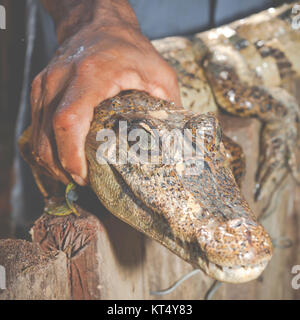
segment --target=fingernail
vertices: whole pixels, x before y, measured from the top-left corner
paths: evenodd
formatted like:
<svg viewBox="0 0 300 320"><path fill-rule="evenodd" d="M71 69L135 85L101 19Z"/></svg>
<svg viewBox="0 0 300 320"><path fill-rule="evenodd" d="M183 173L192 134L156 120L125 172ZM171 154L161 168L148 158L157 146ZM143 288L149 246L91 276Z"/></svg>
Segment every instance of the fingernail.
<svg viewBox="0 0 300 320"><path fill-rule="evenodd" d="M71 175L74 181L78 184L82 186L85 186L87 183L87 181L86 181L79 176L72 174Z"/></svg>
<svg viewBox="0 0 300 320"><path fill-rule="evenodd" d="M163 89L159 87L156 87L151 90L152 91L151 94L155 97L159 98L163 100L168 100L168 97Z"/></svg>

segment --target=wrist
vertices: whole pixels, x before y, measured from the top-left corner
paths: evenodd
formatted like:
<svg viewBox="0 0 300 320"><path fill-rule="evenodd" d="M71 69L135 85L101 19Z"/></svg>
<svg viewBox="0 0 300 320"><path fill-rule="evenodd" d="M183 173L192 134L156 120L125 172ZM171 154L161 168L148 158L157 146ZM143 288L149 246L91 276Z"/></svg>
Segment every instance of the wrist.
<svg viewBox="0 0 300 320"><path fill-rule="evenodd" d="M140 32L138 22L134 12L127 0L83 0L42 0L44 5L51 15L55 23L58 41L61 43L68 38L75 34L83 28L89 28L106 31L118 30L120 32L128 30L136 31Z"/></svg>

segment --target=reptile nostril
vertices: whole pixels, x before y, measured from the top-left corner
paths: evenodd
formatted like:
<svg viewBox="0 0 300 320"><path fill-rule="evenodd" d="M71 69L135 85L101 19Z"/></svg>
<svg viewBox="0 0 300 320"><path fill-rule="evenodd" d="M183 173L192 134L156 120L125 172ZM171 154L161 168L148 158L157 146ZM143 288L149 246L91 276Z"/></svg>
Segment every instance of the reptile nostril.
<svg viewBox="0 0 300 320"><path fill-rule="evenodd" d="M233 220L229 222L229 226L232 228L236 228L240 227L243 223L244 222L243 219L242 219L236 218L238 219L233 219Z"/></svg>

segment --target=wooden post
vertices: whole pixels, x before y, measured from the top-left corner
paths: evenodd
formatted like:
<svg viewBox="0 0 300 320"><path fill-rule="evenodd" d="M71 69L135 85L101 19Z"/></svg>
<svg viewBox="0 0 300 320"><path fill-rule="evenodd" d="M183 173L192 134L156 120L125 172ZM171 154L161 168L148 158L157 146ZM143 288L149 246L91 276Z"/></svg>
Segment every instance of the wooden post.
<svg viewBox="0 0 300 320"><path fill-rule="evenodd" d="M31 243L24 240L0 240L0 265L4 267L5 271L5 290L0 290L0 300L10 300L23 299L29 300L52 299L68 299L70 296L70 290L66 276L67 272L66 263L66 256L63 252L57 251L45 252L35 243Z"/></svg>

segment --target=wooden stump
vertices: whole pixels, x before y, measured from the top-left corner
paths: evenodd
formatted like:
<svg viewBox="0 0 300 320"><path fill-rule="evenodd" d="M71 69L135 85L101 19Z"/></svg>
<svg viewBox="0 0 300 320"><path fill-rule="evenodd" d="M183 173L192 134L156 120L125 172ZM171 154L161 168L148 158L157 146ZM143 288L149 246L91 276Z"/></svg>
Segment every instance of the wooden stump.
<svg viewBox="0 0 300 320"><path fill-rule="evenodd" d="M96 218L89 214L81 210L81 217L79 218L72 215L65 217L56 217L45 214L35 222L34 226L31 231L32 237L34 242L39 244L42 250L46 252L61 251L65 253L66 257L65 263L66 273L65 277L70 289L70 299L100 299L100 292L98 287L99 283L99 275L97 254L97 240L99 236L100 224Z"/></svg>
<svg viewBox="0 0 300 320"><path fill-rule="evenodd" d="M6 280L5 286L1 286L1 288L8 288L5 290L0 290L0 300L9 300L24 299L28 300L53 299L69 299L70 295L70 288L66 278L67 269L66 266L66 256L63 252L57 251L46 252L42 250L38 244L28 242L24 240L9 240L0 240L0 265L5 268Z"/></svg>

